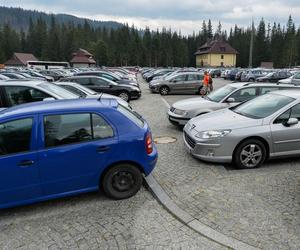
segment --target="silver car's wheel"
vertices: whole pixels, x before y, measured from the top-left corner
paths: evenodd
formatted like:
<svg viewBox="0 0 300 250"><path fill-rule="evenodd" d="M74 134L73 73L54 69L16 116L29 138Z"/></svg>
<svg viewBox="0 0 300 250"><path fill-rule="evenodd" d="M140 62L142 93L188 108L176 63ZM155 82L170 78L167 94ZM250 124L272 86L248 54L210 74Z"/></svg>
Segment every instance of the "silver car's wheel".
<svg viewBox="0 0 300 250"><path fill-rule="evenodd" d="M162 86L159 90L160 94L163 95L167 95L169 92L169 88L166 86Z"/></svg>
<svg viewBox="0 0 300 250"><path fill-rule="evenodd" d="M235 164L237 167L242 168L255 168L260 166L264 161L266 157L266 150L264 145L261 141L253 139L251 139L246 141L239 145L235 152L234 158Z"/></svg>

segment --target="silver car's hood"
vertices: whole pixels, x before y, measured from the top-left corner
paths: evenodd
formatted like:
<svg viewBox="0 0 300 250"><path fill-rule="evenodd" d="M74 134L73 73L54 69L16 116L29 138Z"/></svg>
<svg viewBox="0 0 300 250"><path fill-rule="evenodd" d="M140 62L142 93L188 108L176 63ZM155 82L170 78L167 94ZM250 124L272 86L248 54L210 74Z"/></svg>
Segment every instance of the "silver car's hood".
<svg viewBox="0 0 300 250"><path fill-rule="evenodd" d="M197 97L195 98L191 98L183 100L176 102L172 105L175 109L186 110L191 110L201 108L211 108L220 106L220 104L215 102L210 101L201 97Z"/></svg>
<svg viewBox="0 0 300 250"><path fill-rule="evenodd" d="M254 119L243 116L236 113L235 113L229 109L223 109L218 111L213 112L191 119L186 126L187 126L187 130L188 128L193 126L195 130L199 132L204 131L210 130L229 129L236 129L250 127L262 125L263 119Z"/></svg>

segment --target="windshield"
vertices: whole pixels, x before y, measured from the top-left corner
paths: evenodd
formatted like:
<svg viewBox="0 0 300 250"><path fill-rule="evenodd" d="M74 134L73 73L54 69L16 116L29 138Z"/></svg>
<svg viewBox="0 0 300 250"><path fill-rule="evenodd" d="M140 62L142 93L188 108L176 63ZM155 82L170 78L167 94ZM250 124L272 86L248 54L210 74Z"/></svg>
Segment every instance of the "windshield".
<svg viewBox="0 0 300 250"><path fill-rule="evenodd" d="M256 119L261 119L269 116L295 100L295 99L292 98L287 96L277 94L273 94L269 93L271 94L266 94L258 97L247 102L235 108L232 108L233 112L237 113L244 116Z"/></svg>
<svg viewBox="0 0 300 250"><path fill-rule="evenodd" d="M214 91L207 96L207 100L208 99L211 101L215 102L219 102L229 94L233 92L233 91L237 89L231 86L227 85L228 86L225 86L215 91Z"/></svg>
<svg viewBox="0 0 300 250"><path fill-rule="evenodd" d="M39 84L40 87L61 97L65 99L75 99L79 98L79 96L63 88L50 83L43 83Z"/></svg>

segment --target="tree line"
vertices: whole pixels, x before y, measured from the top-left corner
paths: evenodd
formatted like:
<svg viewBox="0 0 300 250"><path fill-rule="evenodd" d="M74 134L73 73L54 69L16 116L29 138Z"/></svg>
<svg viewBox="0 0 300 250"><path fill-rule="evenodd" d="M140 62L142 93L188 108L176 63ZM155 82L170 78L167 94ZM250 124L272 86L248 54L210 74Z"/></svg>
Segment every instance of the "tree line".
<svg viewBox="0 0 300 250"><path fill-rule="evenodd" d="M53 15L49 26L41 17L35 21L29 19L29 27L27 31L22 30L18 31L14 29L7 23L0 27L0 64L11 58L13 52L21 52L32 53L41 60L70 61L72 54L79 48L87 49L94 55L98 65L103 66L118 66L133 65L157 67L164 66L190 67L195 66L195 58L194 54L199 46L212 39L222 39L229 42L239 53L237 57L237 67L248 67L249 51L252 27L244 28L236 26L228 32L223 30L220 21L214 32L211 21L204 21L199 32L186 36L178 32L166 29L151 31L148 27L142 30L124 25L117 29L110 29L105 27L94 28L86 20L84 24L64 23L57 23ZM300 27L296 28L295 24L290 16L285 27L278 23L268 24L262 19L254 30L254 40L253 67L260 66L260 62L273 61L275 67L291 67L300 64Z"/></svg>

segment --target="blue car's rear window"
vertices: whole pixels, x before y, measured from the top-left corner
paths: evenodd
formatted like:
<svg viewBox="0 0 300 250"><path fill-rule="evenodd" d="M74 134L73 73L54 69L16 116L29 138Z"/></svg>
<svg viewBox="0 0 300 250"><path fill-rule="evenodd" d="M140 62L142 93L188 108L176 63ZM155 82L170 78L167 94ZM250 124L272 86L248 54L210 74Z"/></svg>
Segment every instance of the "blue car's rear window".
<svg viewBox="0 0 300 250"><path fill-rule="evenodd" d="M140 127L142 128L144 125L144 121L136 112L132 111L125 107L121 105L120 106L119 104L117 109L129 119L139 126Z"/></svg>

